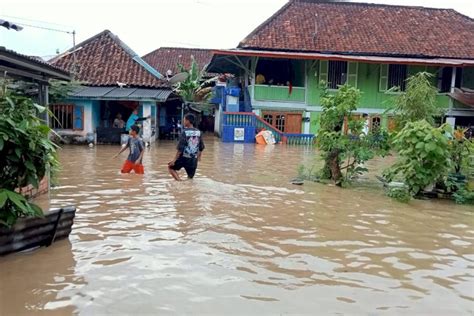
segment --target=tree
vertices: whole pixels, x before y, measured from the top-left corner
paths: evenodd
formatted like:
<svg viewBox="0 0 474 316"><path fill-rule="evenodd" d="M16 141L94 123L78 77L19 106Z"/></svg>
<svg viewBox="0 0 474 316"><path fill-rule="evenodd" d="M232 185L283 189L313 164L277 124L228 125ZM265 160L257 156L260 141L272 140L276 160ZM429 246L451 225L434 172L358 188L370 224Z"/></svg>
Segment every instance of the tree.
<svg viewBox="0 0 474 316"><path fill-rule="evenodd" d="M393 112L398 130L402 129L408 122L413 122L421 120L425 120L433 126L435 117L441 115L442 111L437 107L436 103L437 89L432 84L431 80L433 76L432 74L425 72L420 72L408 78L406 82L406 91L395 98L394 105L388 110ZM397 89L393 89L395 92Z"/></svg>
<svg viewBox="0 0 474 316"><path fill-rule="evenodd" d="M386 134L382 131L378 131L374 134L364 135L363 133L364 121L356 119L350 114L356 110L361 94L359 90L346 84L339 87L338 91L333 95L328 92L327 87L323 89L321 100L322 112L320 119L320 130L318 136L318 146L324 161L324 166L320 173L321 178L333 180L337 185L341 186L343 181L349 181L354 175L359 174L367 170L360 165L378 154L383 155L387 152L386 139ZM345 120L348 127L347 133L343 131L344 125ZM346 171L345 178L342 170Z"/></svg>
<svg viewBox="0 0 474 316"><path fill-rule="evenodd" d="M62 102L67 98L69 94L81 86L81 82L77 81L73 81L67 82L69 81L55 80L53 79L49 81L49 104L56 104Z"/></svg>

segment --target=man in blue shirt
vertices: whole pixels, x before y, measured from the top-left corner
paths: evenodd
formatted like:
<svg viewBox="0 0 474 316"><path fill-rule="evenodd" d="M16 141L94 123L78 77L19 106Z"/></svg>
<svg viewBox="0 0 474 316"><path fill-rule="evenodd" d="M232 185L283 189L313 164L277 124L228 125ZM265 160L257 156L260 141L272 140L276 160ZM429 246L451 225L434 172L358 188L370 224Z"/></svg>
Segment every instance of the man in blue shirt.
<svg viewBox="0 0 474 316"><path fill-rule="evenodd" d="M135 109L130 116L127 121L126 126L126 130L127 132L130 131L131 127L135 125L138 122L143 121L151 117L152 116L144 117L139 117L138 115L138 111L139 110Z"/></svg>

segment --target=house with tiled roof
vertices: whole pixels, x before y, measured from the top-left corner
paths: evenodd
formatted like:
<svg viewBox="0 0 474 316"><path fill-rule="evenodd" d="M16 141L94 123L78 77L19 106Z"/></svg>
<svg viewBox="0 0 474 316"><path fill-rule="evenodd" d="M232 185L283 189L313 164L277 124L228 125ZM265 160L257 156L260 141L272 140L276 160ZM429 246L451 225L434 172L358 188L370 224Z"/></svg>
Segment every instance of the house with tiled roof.
<svg viewBox="0 0 474 316"><path fill-rule="evenodd" d="M249 101L254 112L277 130L289 133L317 133L320 111L321 81L325 81L331 91L336 91L340 85L347 83L358 88L363 93L355 115L368 116L370 128L391 128L392 120L386 112L389 101L395 93L404 93L407 77L421 71L427 71L433 74L433 84L438 87L437 104L446 110L446 115L455 118L457 125L474 125L474 108L466 104L465 94L472 93L474 88L474 20L451 9L438 9L415 6L401 6L346 2L329 3L300 0L291 0L241 41L236 49L215 51L207 71L219 73L233 73L243 78L250 95ZM393 87L398 87L398 92L393 92Z"/></svg>
<svg viewBox="0 0 474 316"><path fill-rule="evenodd" d="M155 69L146 62L109 30L105 30L52 59L50 62L54 65L70 71L81 86L70 93L67 101L62 104L51 105L52 110L57 119L53 123L53 127L63 135L76 135L89 140L96 138L98 142L120 142L121 133L126 133L120 124L114 124L115 119L119 117L125 122L134 110L139 110L139 116L151 118L143 122L143 135L146 140L152 141L154 133L158 127L158 116L159 108L174 99L179 99L173 92L167 80Z"/></svg>
<svg viewBox="0 0 474 316"><path fill-rule="evenodd" d="M210 62L212 58L212 50L210 49L193 48L171 47L161 47L147 54L142 57L144 60L158 71L164 75L176 75L179 71L178 65L182 65L186 69L190 69L192 57L194 58L200 69L203 70Z"/></svg>

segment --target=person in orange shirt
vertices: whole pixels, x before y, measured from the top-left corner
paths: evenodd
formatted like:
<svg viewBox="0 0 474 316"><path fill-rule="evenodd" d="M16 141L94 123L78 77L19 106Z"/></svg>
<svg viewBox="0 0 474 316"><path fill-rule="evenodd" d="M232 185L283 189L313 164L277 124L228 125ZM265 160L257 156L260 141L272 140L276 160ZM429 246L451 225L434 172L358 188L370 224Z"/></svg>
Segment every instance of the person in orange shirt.
<svg viewBox="0 0 474 316"><path fill-rule="evenodd" d="M140 137L138 136L140 129L137 125L132 125L129 133L131 137L128 140L127 145L122 148L114 157L115 158L117 157L128 148L130 152L125 162L122 167L121 172L124 173L129 173L133 170L137 174L144 174L144 168L142 164L142 160L144 152L144 144Z"/></svg>

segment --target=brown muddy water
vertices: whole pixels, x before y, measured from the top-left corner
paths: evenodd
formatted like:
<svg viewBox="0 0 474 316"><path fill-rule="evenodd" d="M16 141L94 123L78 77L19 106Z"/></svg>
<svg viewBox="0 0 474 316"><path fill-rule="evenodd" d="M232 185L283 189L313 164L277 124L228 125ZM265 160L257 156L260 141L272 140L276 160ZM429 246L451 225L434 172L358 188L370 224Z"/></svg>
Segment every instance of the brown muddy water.
<svg viewBox="0 0 474 316"><path fill-rule="evenodd" d="M145 175L121 175L118 171L126 155L114 160L109 158L120 148L111 146L88 147L66 147L59 152L63 168L59 176L59 186L51 192L50 206L75 205L79 208L70 240L58 242L51 247L0 258L0 315L146 315L181 314L225 315L336 314L359 315L472 315L474 310L474 225L472 208L439 201L414 201L407 205L392 201L384 196L381 189L365 187L343 189L311 183L296 186L289 183L301 163L310 164L316 155L313 149L285 146L265 147L237 144L223 144L209 137L203 161L194 180L176 184L167 174L166 165L174 153L174 143L162 143L149 149L144 158ZM380 169L386 161L375 161L368 166L373 170Z"/></svg>

